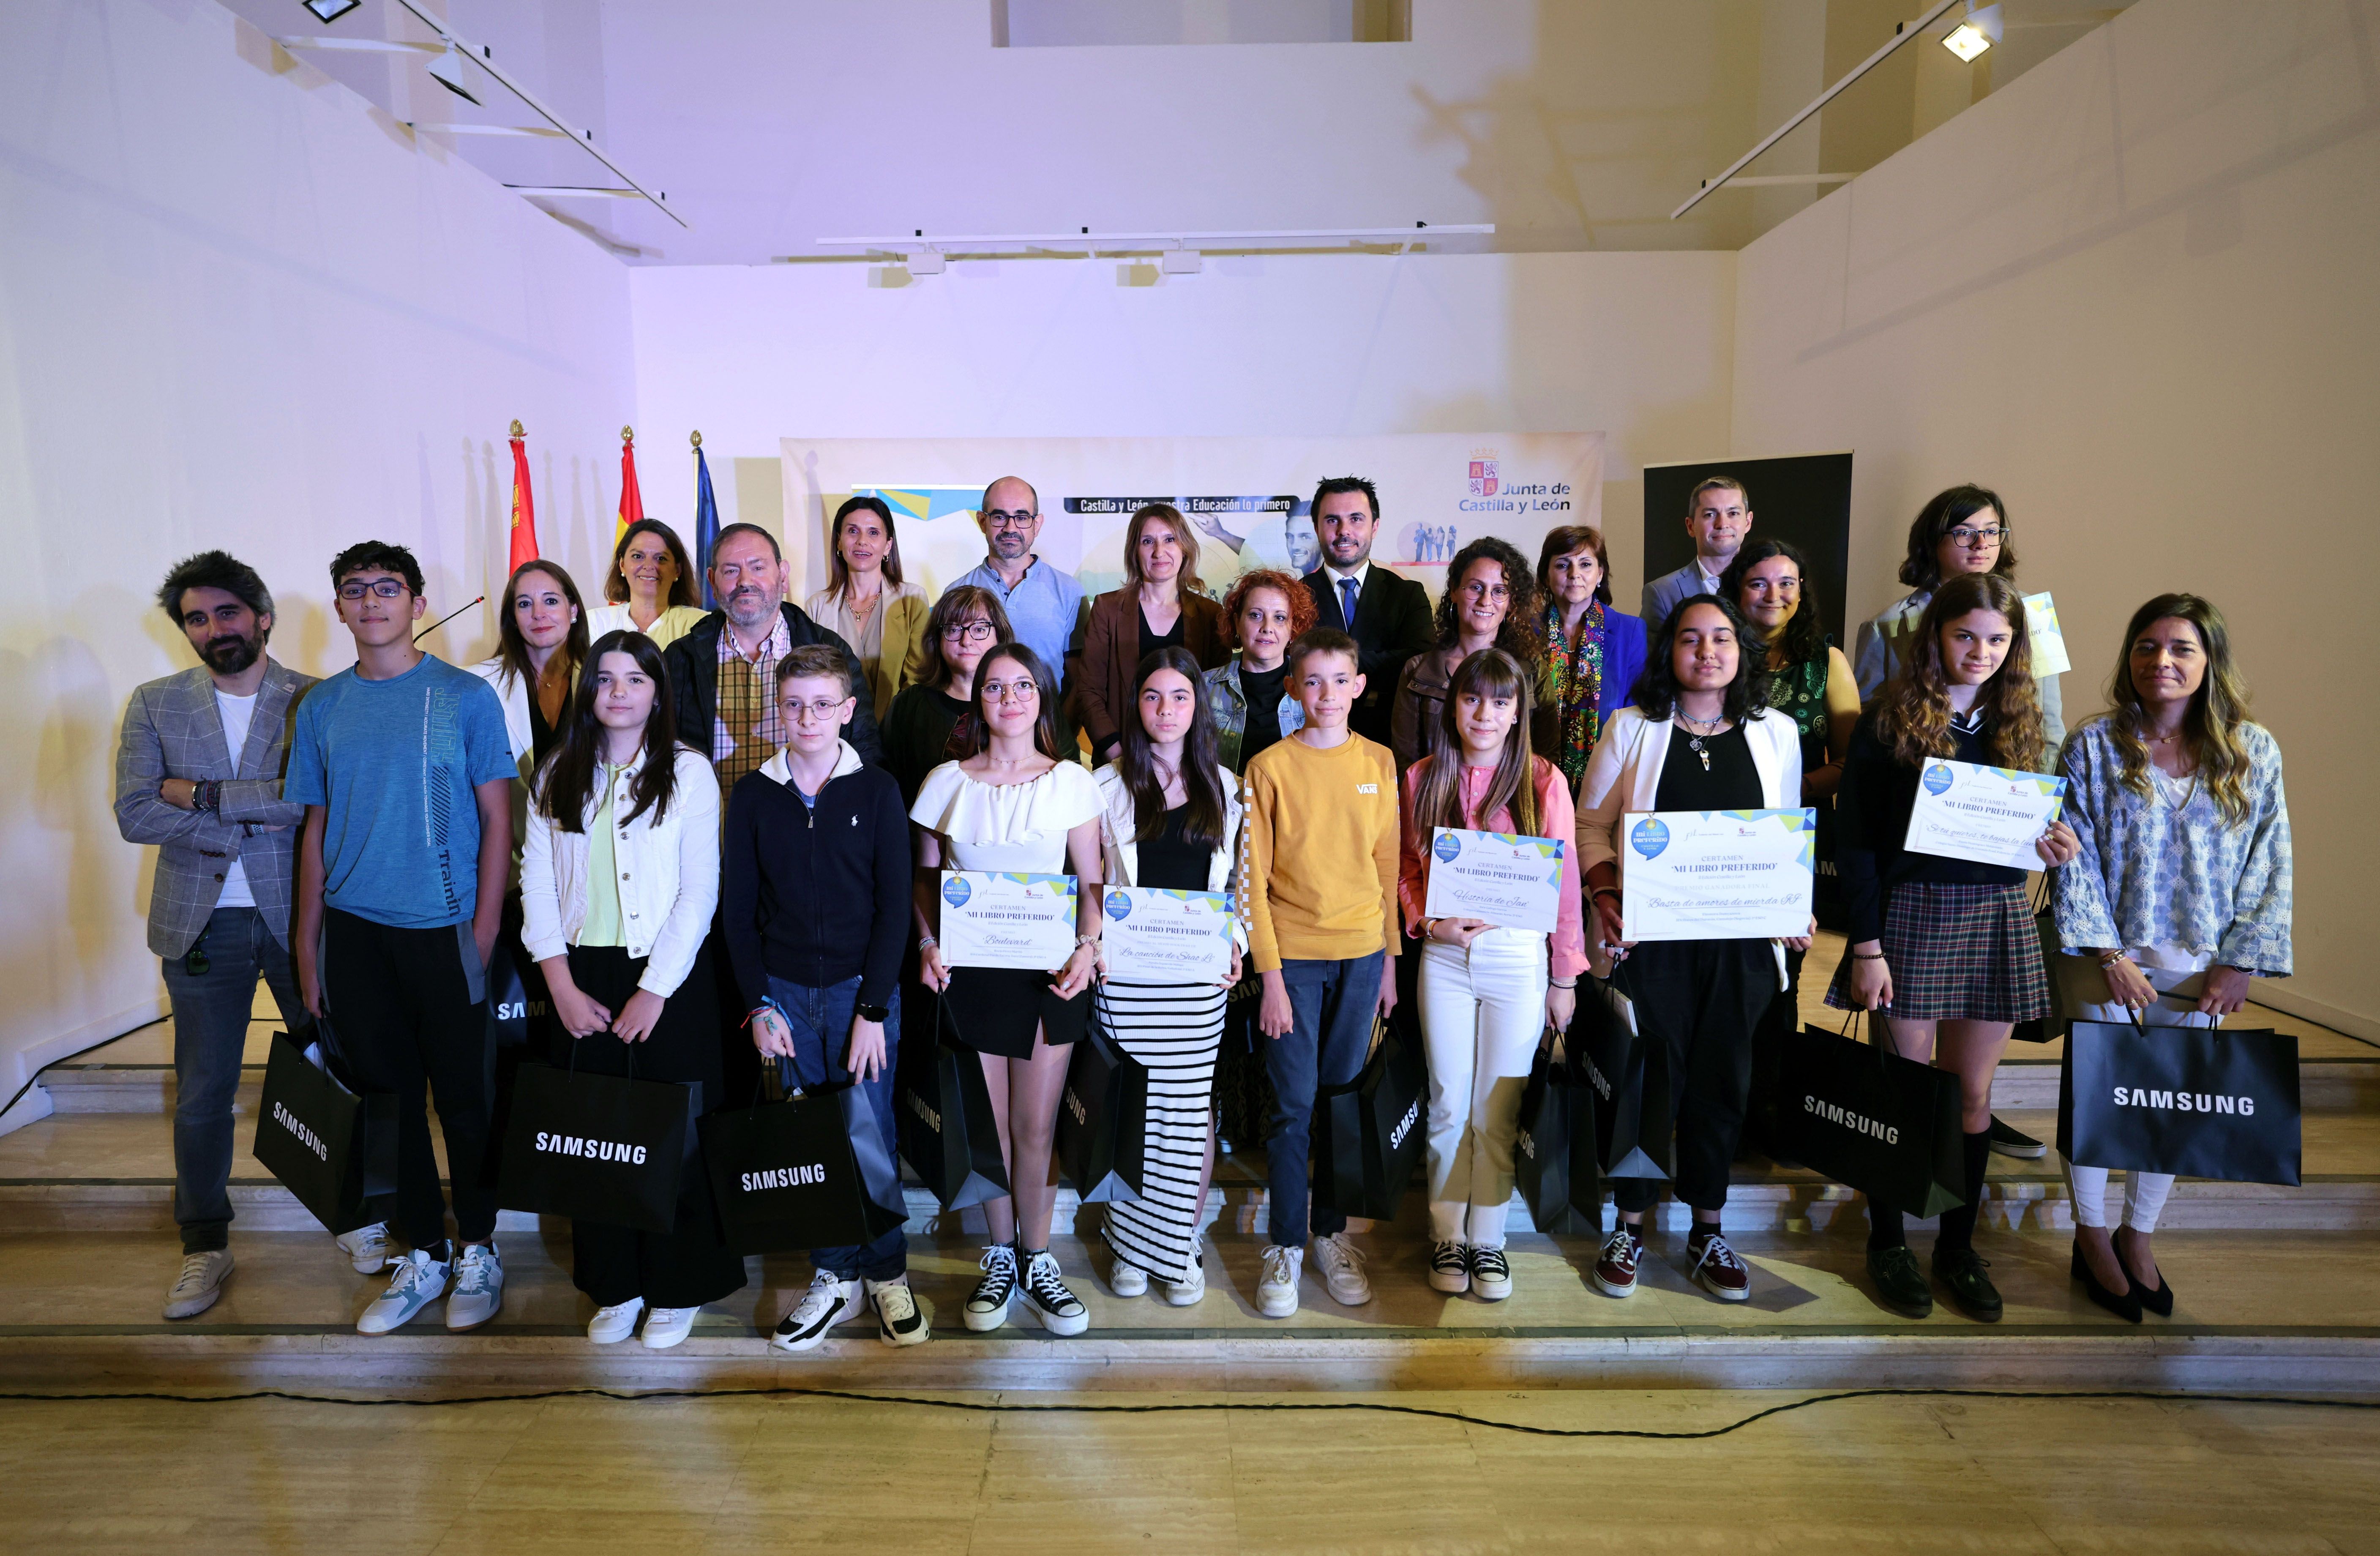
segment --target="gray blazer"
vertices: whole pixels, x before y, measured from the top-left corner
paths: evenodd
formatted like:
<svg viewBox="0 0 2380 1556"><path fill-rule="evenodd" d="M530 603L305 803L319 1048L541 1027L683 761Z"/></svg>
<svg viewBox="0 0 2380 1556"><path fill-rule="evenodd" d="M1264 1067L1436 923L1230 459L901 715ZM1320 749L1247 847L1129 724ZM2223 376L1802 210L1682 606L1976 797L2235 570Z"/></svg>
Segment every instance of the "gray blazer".
<svg viewBox="0 0 2380 1556"><path fill-rule="evenodd" d="M306 808L283 801L283 783L297 707L315 680L269 660L243 753L229 753L210 674L203 666L144 684L134 690L126 712L117 760L115 807L121 834L128 842L160 845L147 937L150 949L164 959L185 955L214 911L228 860L241 859L251 893L276 940L287 947L299 832ZM160 798L160 784L166 778L223 781L219 814L184 811Z"/></svg>
<svg viewBox="0 0 2380 1556"><path fill-rule="evenodd" d="M1706 591L1706 587L1699 571L1698 559L1645 584L1642 591L1641 612L1648 639L1658 638L1669 614L1682 602Z"/></svg>

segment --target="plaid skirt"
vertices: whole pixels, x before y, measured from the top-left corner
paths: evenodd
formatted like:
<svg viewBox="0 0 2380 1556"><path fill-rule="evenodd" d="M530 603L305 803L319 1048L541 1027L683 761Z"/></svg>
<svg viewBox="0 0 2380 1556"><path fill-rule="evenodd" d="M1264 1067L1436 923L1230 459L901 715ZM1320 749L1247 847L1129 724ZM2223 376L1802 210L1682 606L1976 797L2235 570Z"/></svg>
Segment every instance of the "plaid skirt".
<svg viewBox="0 0 2380 1556"><path fill-rule="evenodd" d="M2036 926L2021 885L1980 885L1903 882L1889 888L1880 943L1892 977L1894 1000L1882 1014L1907 1020L1967 1020L2016 1023L2045 1018L2052 1012ZM1828 1006L1847 1010L1858 1008L1849 993L1853 958L1846 953L1824 998Z"/></svg>

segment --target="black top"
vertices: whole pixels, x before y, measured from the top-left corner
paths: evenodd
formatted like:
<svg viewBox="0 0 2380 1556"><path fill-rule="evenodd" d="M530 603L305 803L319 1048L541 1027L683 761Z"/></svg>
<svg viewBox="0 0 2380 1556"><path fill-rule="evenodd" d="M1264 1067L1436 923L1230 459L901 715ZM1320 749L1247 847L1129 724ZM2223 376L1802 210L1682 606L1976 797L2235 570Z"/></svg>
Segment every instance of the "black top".
<svg viewBox="0 0 2380 1556"><path fill-rule="evenodd" d="M892 997L908 936L911 907L911 854L905 807L892 777L881 768L864 767L829 779L812 803L763 772L746 775L730 791L724 825L721 893L722 930L747 1010L759 1006L771 976L806 988L825 988L855 977L860 979L859 1003L887 1005Z"/></svg>
<svg viewBox="0 0 2380 1556"><path fill-rule="evenodd" d="M1203 892L1209 889L1211 848L1187 841L1184 835L1187 805L1173 807L1164 813L1164 828L1157 837L1138 842L1136 886Z"/></svg>
<svg viewBox="0 0 2380 1556"><path fill-rule="evenodd" d="M1908 881L1949 884L2022 884L2024 870L1902 851L1918 782L1918 768L1900 762L1876 736L1874 712L1864 713L1854 730L1837 798L1837 868L1842 882L1852 942L1879 940L1888 888ZM1965 729L1950 726L1956 748L1949 759L1978 765L1992 765L1982 725Z"/></svg>
<svg viewBox="0 0 2380 1556"><path fill-rule="evenodd" d="M1288 663L1286 659L1269 672L1250 671L1243 662L1240 673L1243 689L1247 702L1245 723L1240 750L1243 772L1250 760L1281 739L1279 715L1280 704L1285 689Z"/></svg>
<svg viewBox="0 0 2380 1556"><path fill-rule="evenodd" d="M1137 613L1139 654L1142 659L1161 648L1182 646L1187 612L1177 615L1172 628L1161 634L1152 632L1144 611Z"/></svg>
<svg viewBox="0 0 2380 1556"><path fill-rule="evenodd" d="M532 738L533 769L541 766L557 743L558 737L555 728L544 719L535 686L528 687L528 709Z"/></svg>
<svg viewBox="0 0 2380 1556"><path fill-rule="evenodd" d="M1696 735L1674 724L1655 797L1655 808L1661 810L1708 811L1762 808L1766 803L1763 786L1742 726L1736 724L1718 735ZM1702 750L1693 748L1698 740Z"/></svg>
<svg viewBox="0 0 2380 1556"><path fill-rule="evenodd" d="M952 757L946 749L953 730L970 704L928 686L913 685L898 693L887 711L882 729L883 764L896 779L905 806L913 804L927 774Z"/></svg>
<svg viewBox="0 0 2380 1556"><path fill-rule="evenodd" d="M1405 661L1436 642L1433 610L1427 591L1418 580L1403 577L1386 565L1372 564L1357 597L1356 619L1351 626L1344 620L1336 584L1326 568L1318 567L1303 579L1317 607L1318 626L1349 632L1358 642L1358 670L1366 678L1366 688L1349 717L1353 731L1385 747L1390 744L1395 686Z"/></svg>

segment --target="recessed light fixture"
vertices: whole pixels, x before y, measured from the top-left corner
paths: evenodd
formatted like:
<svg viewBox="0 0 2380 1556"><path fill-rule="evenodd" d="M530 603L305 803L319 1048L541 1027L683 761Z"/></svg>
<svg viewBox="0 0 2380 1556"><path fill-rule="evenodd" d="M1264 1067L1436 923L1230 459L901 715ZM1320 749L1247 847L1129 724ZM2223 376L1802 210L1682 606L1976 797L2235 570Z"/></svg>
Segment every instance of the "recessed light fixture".
<svg viewBox="0 0 2380 1556"><path fill-rule="evenodd" d="M363 0L301 0L302 6L324 25L329 25L360 6Z"/></svg>
<svg viewBox="0 0 2380 1556"><path fill-rule="evenodd" d="M1969 0L1966 17L1942 39L1943 46L1963 62L1972 62L1998 42L2002 32L2002 8L1998 3L1977 7Z"/></svg>

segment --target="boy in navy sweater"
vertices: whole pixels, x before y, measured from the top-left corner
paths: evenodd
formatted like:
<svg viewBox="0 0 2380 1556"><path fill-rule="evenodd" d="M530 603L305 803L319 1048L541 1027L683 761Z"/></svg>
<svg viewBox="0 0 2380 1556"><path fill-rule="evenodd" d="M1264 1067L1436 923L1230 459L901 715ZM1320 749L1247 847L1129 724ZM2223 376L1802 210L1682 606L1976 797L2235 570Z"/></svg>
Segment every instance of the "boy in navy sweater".
<svg viewBox="0 0 2380 1556"><path fill-rule="evenodd" d="M820 1087L849 1077L859 1084L888 1147L896 1136L892 1102L900 965L909 916L911 862L906 817L897 783L884 769L867 766L842 734L857 708L848 659L832 645L796 647L776 665L776 692L788 745L731 790L724 824L722 893L724 937L761 1055L791 1059L800 1086ZM771 1345L791 1352L820 1345L834 1326L874 1306L884 1343L907 1346L929 1339L928 1325L906 1283L905 1234L897 1227L864 1246L811 1250L815 1276L807 1295L777 1327Z"/></svg>

